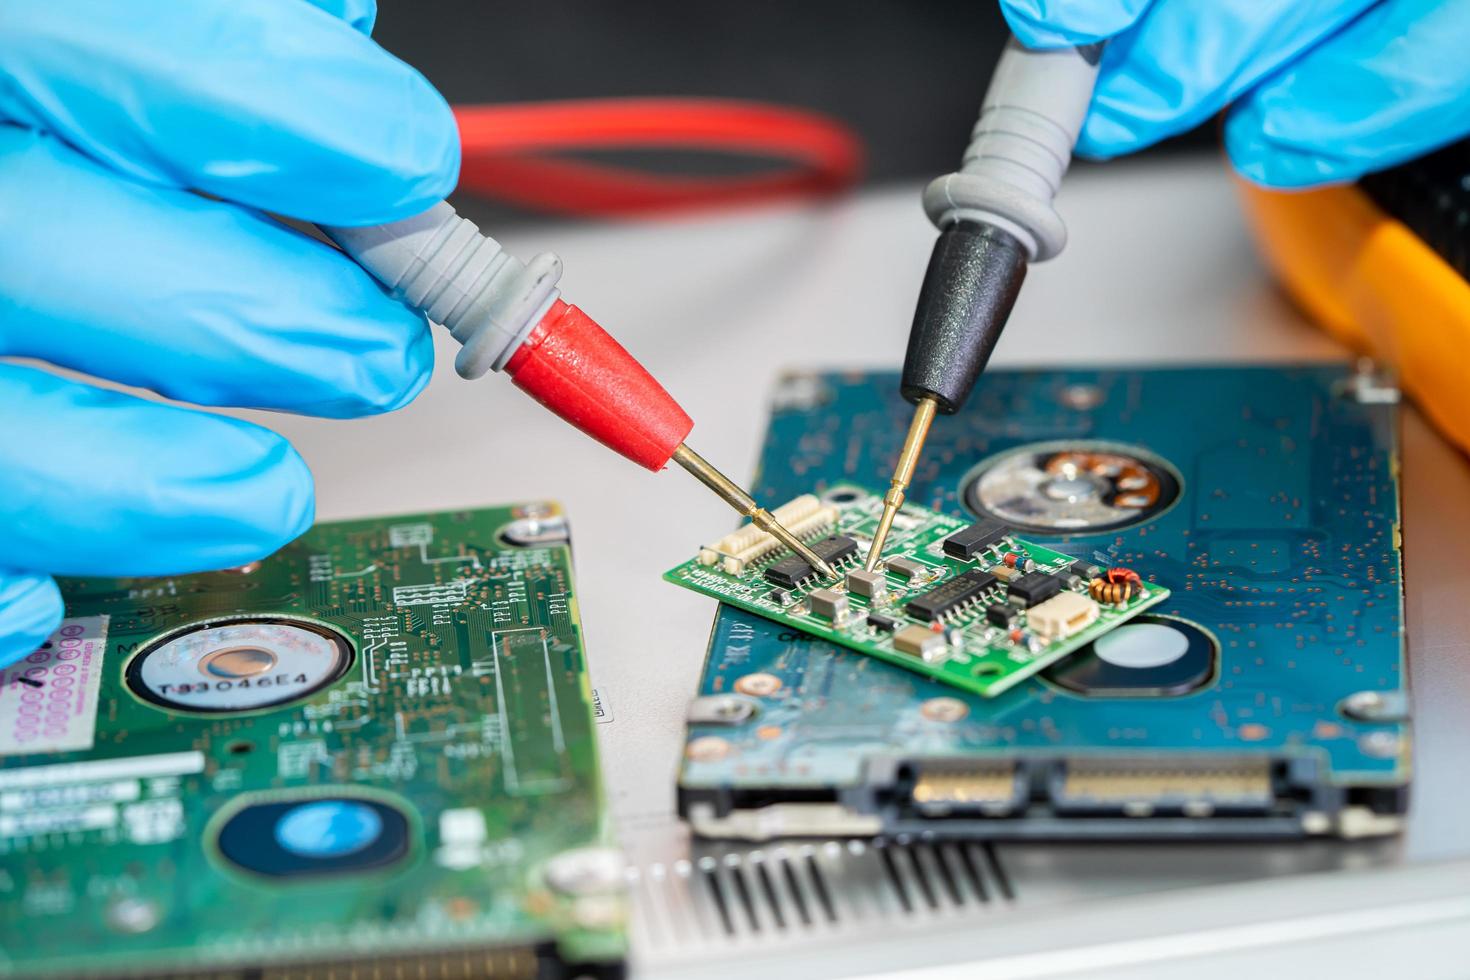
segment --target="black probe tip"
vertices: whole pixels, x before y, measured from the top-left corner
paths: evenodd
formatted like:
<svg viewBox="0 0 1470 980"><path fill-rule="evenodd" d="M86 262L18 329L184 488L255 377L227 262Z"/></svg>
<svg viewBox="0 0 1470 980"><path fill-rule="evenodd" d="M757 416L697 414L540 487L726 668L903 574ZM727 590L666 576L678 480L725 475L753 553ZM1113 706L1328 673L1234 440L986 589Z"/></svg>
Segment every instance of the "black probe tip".
<svg viewBox="0 0 1470 980"><path fill-rule="evenodd" d="M981 222L959 221L945 229L936 241L920 292L902 373L901 394L914 404L924 397L935 397L940 413L953 414L963 406L991 355L1010 314L1026 273L1027 255L1020 243L1004 230Z"/></svg>

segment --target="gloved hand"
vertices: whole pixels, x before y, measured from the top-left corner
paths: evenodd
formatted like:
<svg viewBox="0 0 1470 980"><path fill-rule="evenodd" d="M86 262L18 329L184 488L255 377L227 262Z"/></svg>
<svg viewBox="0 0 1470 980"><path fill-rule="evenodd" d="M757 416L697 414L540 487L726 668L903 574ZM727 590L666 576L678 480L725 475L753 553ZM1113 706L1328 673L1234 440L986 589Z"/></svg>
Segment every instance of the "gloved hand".
<svg viewBox="0 0 1470 980"><path fill-rule="evenodd" d="M369 40L373 0L47 0L4 6L0 18L0 355L33 358L201 405L254 407L340 418L391 410L414 398L431 372L432 349L425 319L388 297L367 274L335 250L262 215L262 211L338 225L379 223L417 214L447 194L458 178L458 137L449 107L422 77ZM63 607L50 573L120 575L174 573L236 565L268 553L306 529L313 517L313 483L304 462L282 438L259 426L95 387L29 366L0 362L0 666L34 650L57 625Z"/></svg>
<svg viewBox="0 0 1470 980"><path fill-rule="evenodd" d="M1108 157L1124 154L1190 128L1232 103L1225 125L1225 144L1238 171L1258 183L1288 188L1349 179L1411 159L1470 133L1470 0L1000 0L1016 37L1031 47L1074 45L1110 38L1095 95L1077 150L1087 156Z"/></svg>

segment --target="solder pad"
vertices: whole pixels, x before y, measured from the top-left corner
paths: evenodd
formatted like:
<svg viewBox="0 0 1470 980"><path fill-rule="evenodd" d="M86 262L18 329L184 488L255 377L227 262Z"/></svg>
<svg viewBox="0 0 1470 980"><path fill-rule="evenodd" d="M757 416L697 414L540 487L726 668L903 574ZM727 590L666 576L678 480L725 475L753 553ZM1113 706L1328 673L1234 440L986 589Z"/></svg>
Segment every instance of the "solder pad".
<svg viewBox="0 0 1470 980"><path fill-rule="evenodd" d="M737 609L722 608L716 617L679 781L681 810L701 835L761 837L789 833L917 833L971 837L1152 838L1384 834L1400 826L1410 771L1402 634L1393 392L1344 364L1295 366L987 372L967 410L936 422L909 498L956 517L1028 518L1027 538L1080 557L1145 570L1174 589L1170 599L1139 618L1189 623L1188 671L1166 677L1157 693L1079 692L1073 683L1052 682L1045 671L990 700L956 690ZM884 473L891 465L912 409L899 396L896 374L841 373L796 375L779 387L754 492L772 501ZM1140 481L1159 493L1140 502L1102 500L1096 531L1043 533L1054 510L1021 492L999 497L994 513L974 511L976 481L1022 453L1129 454L1148 466ZM1083 663L1097 655L1086 647L1062 663ZM1106 676L1109 689L1125 670L1107 665ZM757 690L741 680L752 675L768 680Z"/></svg>
<svg viewBox="0 0 1470 980"><path fill-rule="evenodd" d="M946 555L942 543L971 522L910 505L901 514L885 546L884 559L904 558L925 570L916 581L890 574L887 595L879 601L848 592L849 613L840 623L816 613L808 599L814 589L833 588L845 592L841 584L808 579L784 592L783 602L771 597L772 587L764 576L770 565L791 553L783 551L735 575L694 558L667 572L667 580L770 619L973 693L991 698L1168 597L1168 589L1154 582L1123 603L1103 605L1095 622L1067 636L1047 640L1028 629L1027 613L1018 607L1015 631L987 623L984 605L977 602L941 622L914 615L910 604L960 581L966 573L1011 572L1001 559L1006 552L1034 575L1061 581L1076 559L1009 534L1002 545L970 561ZM856 485L838 484L824 496L839 514L832 532L855 540L864 555L882 511L882 498ZM917 629L939 640L940 651L931 660L904 651L904 629ZM898 632L871 627L866 618L873 611L898 620ZM998 580L984 591L992 602L1005 603L1005 583ZM1087 585L1074 578L1074 588L1085 596ZM848 563L838 569L862 566Z"/></svg>
<svg viewBox="0 0 1470 980"><path fill-rule="evenodd" d="M60 714L0 744L0 969L38 976L237 976L258 968L293 975L563 976L576 963L597 974L616 972L623 956L621 866L607 827L582 643L562 518L554 505L538 505L321 524L275 555L245 569L172 578L64 581L68 621L46 650L0 675L5 695L42 697L95 683L95 710Z"/></svg>

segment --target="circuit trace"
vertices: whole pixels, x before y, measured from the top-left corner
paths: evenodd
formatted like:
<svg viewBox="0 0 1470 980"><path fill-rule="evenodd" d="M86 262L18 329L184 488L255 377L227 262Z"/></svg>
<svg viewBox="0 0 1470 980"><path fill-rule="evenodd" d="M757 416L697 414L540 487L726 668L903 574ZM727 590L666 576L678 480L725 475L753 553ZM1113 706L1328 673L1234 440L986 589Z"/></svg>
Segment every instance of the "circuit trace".
<svg viewBox="0 0 1470 980"><path fill-rule="evenodd" d="M746 526L700 549L697 555L664 575L670 582L967 691L993 697L1168 597L1169 590L1127 569L1076 558L1020 538L1008 526L992 520L970 523L909 503L897 515L882 558L872 572L862 567L883 507L882 497L856 484L838 484L821 495L804 494L774 510L775 517L809 541L814 551L838 569L842 581L822 581L809 563L785 550L758 529Z"/></svg>

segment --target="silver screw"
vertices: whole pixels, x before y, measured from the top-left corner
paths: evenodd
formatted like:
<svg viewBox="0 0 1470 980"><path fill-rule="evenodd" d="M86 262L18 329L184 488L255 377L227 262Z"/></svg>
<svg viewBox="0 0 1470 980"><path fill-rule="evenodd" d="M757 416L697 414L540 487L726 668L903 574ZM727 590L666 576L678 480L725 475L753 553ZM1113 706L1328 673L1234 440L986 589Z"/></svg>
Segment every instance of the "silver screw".
<svg viewBox="0 0 1470 980"><path fill-rule="evenodd" d="M1359 740L1359 747L1366 755L1376 758L1390 758L1395 756L1399 753L1400 745L1400 739L1395 733L1386 731L1375 731L1363 735Z"/></svg>
<svg viewBox="0 0 1470 980"><path fill-rule="evenodd" d="M726 695L696 698L690 704L686 713L686 720L691 723L732 725L741 724L755 715L757 709L755 704L742 698Z"/></svg>
<svg viewBox="0 0 1470 980"><path fill-rule="evenodd" d="M761 672L746 675L738 679L734 685L736 691L750 696L761 697L768 696L780 690L782 686L782 680L774 674Z"/></svg>
<svg viewBox="0 0 1470 980"><path fill-rule="evenodd" d="M704 736L691 741L686 745L685 754L689 760L697 762L713 762L721 760L730 754L731 746L729 742L722 738L715 736Z"/></svg>
<svg viewBox="0 0 1470 980"><path fill-rule="evenodd" d="M501 537L512 545L524 547L565 543L569 538L569 528L565 518L558 515L540 517L529 517L511 522L502 529Z"/></svg>
<svg viewBox="0 0 1470 980"><path fill-rule="evenodd" d="M1063 405L1081 411L1086 411L1096 407L1103 401L1103 395L1101 389L1095 385L1085 384L1075 384L1064 388L1060 394L1060 400Z"/></svg>
<svg viewBox="0 0 1470 980"><path fill-rule="evenodd" d="M1351 694L1339 703L1339 711L1348 717L1363 721L1376 722L1401 721L1407 717L1407 701L1402 692L1385 692L1373 690L1365 690Z"/></svg>
<svg viewBox="0 0 1470 980"><path fill-rule="evenodd" d="M951 723L959 721L966 717L970 711L967 705L959 699L948 697L935 697L927 700L921 704L920 709L921 715L928 720L938 722Z"/></svg>

